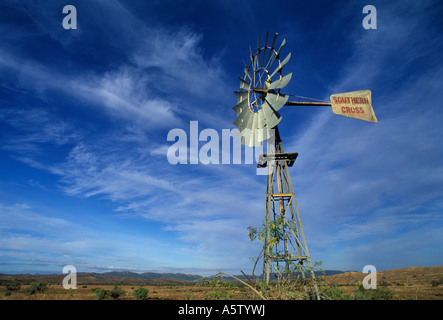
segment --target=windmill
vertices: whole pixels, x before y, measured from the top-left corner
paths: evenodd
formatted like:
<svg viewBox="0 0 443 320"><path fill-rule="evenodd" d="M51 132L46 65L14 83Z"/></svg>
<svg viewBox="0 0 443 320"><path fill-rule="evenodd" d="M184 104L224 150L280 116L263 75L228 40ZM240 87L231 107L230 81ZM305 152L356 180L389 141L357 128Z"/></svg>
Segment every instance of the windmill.
<svg viewBox="0 0 443 320"><path fill-rule="evenodd" d="M279 267L283 264L282 270L297 272L288 276L297 276L302 282L307 298L319 299L319 294L310 256L300 217L288 168L293 165L299 153L294 152L288 153L284 151L278 125L282 119L279 110L284 106L331 106L333 113L372 122L377 122L371 103L371 92L367 90L331 95L331 102L319 102L289 101L289 95L280 92L291 81L292 73L283 76L283 67L290 61L291 53L283 57L282 50L286 42L284 38L279 46L276 45L277 33L268 44L268 32L264 41L261 45L259 37L257 41L257 49L254 53L250 45L250 61L244 65L244 77L239 77L240 83L240 90L234 91L238 103L232 108L237 116L233 123L239 130L237 135L241 138L243 144L250 147L258 146L267 141L269 153L259 155L257 167L268 168L266 199L265 232L263 250L263 279L268 285L272 269L279 273Z"/></svg>

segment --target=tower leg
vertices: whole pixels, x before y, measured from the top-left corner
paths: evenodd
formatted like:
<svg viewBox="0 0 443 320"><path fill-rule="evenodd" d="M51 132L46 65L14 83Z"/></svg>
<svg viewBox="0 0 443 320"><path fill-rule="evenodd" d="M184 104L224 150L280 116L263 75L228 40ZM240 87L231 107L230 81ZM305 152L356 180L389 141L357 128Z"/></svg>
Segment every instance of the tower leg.
<svg viewBox="0 0 443 320"><path fill-rule="evenodd" d="M289 277L296 278L302 282L307 299L319 299L318 289L299 213L289 173L288 168L294 161L293 153L291 154L284 153L281 139L278 133L277 126L275 132L276 134L275 145L271 147L274 153L268 153L268 168L266 206L265 229L265 235L263 261L263 281L268 285L270 281L270 276L273 269L277 274L279 279ZM281 270L279 262L283 262L285 267ZM269 160L273 160L271 164Z"/></svg>

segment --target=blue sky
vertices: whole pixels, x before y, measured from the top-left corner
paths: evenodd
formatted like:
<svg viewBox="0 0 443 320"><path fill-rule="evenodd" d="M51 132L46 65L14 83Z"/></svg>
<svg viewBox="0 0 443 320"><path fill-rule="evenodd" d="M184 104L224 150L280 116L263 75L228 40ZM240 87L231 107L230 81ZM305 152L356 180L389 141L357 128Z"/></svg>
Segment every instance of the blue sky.
<svg viewBox="0 0 443 320"><path fill-rule="evenodd" d="M199 129L233 129L235 95L249 50L259 36L279 32L279 40L286 39L284 52L293 54L285 70L294 74L284 93L328 100L331 94L370 88L377 124L334 115L329 108L283 107L280 128L285 150L300 154L290 171L312 260L322 261L324 269L359 270L370 263L380 270L413 266L434 266L443 264L443 128L443 59L442 4L438 1L276 1L73 1L3 1L0 6L0 273L61 273L64 265L74 265L80 273L119 270L212 274L221 270L233 274L251 270L251 257L258 255L261 243L250 243L246 227L262 224L265 212L266 177L256 175L255 164L170 165L165 154L172 143L166 140L168 132L177 127L189 133L190 121L198 121ZM62 7L70 4L77 8L78 29L64 30ZM369 3L377 8L377 30L364 30L362 8Z"/></svg>

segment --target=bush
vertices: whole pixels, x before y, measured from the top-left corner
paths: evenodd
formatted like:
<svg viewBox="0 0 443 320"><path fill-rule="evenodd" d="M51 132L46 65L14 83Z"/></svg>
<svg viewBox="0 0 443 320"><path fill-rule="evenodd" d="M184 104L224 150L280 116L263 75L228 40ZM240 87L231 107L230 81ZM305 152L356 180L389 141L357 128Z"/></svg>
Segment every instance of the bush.
<svg viewBox="0 0 443 320"><path fill-rule="evenodd" d="M107 290L100 288L95 288L90 290L95 293L96 297L100 300L101 300L105 299L109 297L109 290Z"/></svg>
<svg viewBox="0 0 443 320"><path fill-rule="evenodd" d="M5 285L7 291L19 291L21 287L21 285L17 283L9 283Z"/></svg>
<svg viewBox="0 0 443 320"><path fill-rule="evenodd" d="M324 293L322 294L328 298L326 299L337 300L341 300L345 299L344 292L344 290L340 289L338 284L334 282L330 284L329 288L325 288L322 293Z"/></svg>
<svg viewBox="0 0 443 320"><path fill-rule="evenodd" d="M100 288L95 288L90 290L95 293L97 298L100 300L108 299L108 298L113 300L116 299L117 299L125 294L124 290L115 285L113 289L111 290L107 290Z"/></svg>
<svg viewBox="0 0 443 320"><path fill-rule="evenodd" d="M117 299L121 296L123 296L125 295L125 291L121 288L116 285L115 285L113 289L109 292L111 299Z"/></svg>
<svg viewBox="0 0 443 320"><path fill-rule="evenodd" d="M44 292L47 290L46 283L40 282L34 282L30 284L30 287L28 291L28 295L30 295L34 294L38 292Z"/></svg>
<svg viewBox="0 0 443 320"><path fill-rule="evenodd" d="M395 293L387 289L379 289L381 288L373 289L365 289L361 284L358 289L354 294L354 299L357 300L389 300L393 298L394 294Z"/></svg>
<svg viewBox="0 0 443 320"><path fill-rule="evenodd" d="M439 280L433 280L431 283L432 287L436 287L442 284L443 282L443 277Z"/></svg>
<svg viewBox="0 0 443 320"><path fill-rule="evenodd" d="M9 297L12 293L14 291L19 291L21 287L20 284L8 283L5 284L5 286L6 290L4 294L5 297Z"/></svg>
<svg viewBox="0 0 443 320"><path fill-rule="evenodd" d="M141 287L133 291L133 295L139 300L147 300L148 298L148 296L149 290Z"/></svg>

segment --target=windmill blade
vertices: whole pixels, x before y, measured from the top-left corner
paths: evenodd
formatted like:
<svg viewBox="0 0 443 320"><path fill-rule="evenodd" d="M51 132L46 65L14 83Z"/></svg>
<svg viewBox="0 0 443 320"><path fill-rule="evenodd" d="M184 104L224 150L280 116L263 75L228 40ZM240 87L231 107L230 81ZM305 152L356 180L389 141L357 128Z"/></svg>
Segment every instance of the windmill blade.
<svg viewBox="0 0 443 320"><path fill-rule="evenodd" d="M261 142L268 139L268 135L267 126L264 120L264 113L262 109L258 112L257 123L257 130L259 130L258 132L257 139L260 143Z"/></svg>
<svg viewBox="0 0 443 320"><path fill-rule="evenodd" d="M275 127L281 120L282 118L279 113L275 110L265 101L262 107L263 112L264 116L264 120L266 123L267 129L271 129Z"/></svg>
<svg viewBox="0 0 443 320"><path fill-rule="evenodd" d="M256 130L259 130L257 140L260 142L265 140L268 138L267 133L267 125L264 118L264 114L263 109L260 109L257 113L257 121Z"/></svg>
<svg viewBox="0 0 443 320"><path fill-rule="evenodd" d="M268 93L265 99L268 104L276 111L280 110L287 102L289 98L289 96L280 94Z"/></svg>
<svg viewBox="0 0 443 320"><path fill-rule="evenodd" d="M264 113L262 109L260 109L259 112L254 113L248 112L249 114L240 115L238 120L234 121L235 125L239 124L238 129L236 136L241 139L241 143L247 146L252 147L256 146L261 145L263 141L267 140L269 136L268 133L267 126L264 119ZM279 121L277 114L271 115L272 112L268 112L269 116L272 120L272 124ZM269 111L271 109L268 107Z"/></svg>
<svg viewBox="0 0 443 320"><path fill-rule="evenodd" d="M257 38L257 51L259 54L261 50L260 49L260 39L258 35Z"/></svg>
<svg viewBox="0 0 443 320"><path fill-rule="evenodd" d="M280 79L273 82L269 85L268 89L272 90L273 89L279 89L283 88L288 84L291 79L292 75L292 73L289 73L289 74L285 76L280 78Z"/></svg>
<svg viewBox="0 0 443 320"><path fill-rule="evenodd" d="M250 84L244 79L240 77L239 76L240 84L240 89L247 89L245 90L249 89Z"/></svg>
<svg viewBox="0 0 443 320"><path fill-rule="evenodd" d="M262 109L261 109L256 113L258 114L257 125L257 129L264 129L262 128L266 127L266 123L264 119L264 114Z"/></svg>
<svg viewBox="0 0 443 320"><path fill-rule="evenodd" d="M258 113L252 113L248 121L248 123L242 135L242 142L246 145L250 147L254 146L255 136L255 128L257 121L257 117Z"/></svg>
<svg viewBox="0 0 443 320"><path fill-rule="evenodd" d="M242 90L240 91L234 91L235 94L237 98L237 103L239 103L243 101L248 99L249 93L248 95L248 91Z"/></svg>
<svg viewBox="0 0 443 320"><path fill-rule="evenodd" d="M253 113L253 120L250 128L253 133L254 133L257 127L258 119L258 111L257 113Z"/></svg>
<svg viewBox="0 0 443 320"><path fill-rule="evenodd" d="M246 127L250 116L251 116L252 113L250 112L249 108L243 108L242 110L237 117L233 122L233 124L240 130L238 131L243 131Z"/></svg>
<svg viewBox="0 0 443 320"><path fill-rule="evenodd" d="M275 49L274 48L274 45L277 37L278 35L278 33L275 33L271 46L271 50Z"/></svg>
<svg viewBox="0 0 443 320"><path fill-rule="evenodd" d="M254 117L255 117L257 113L249 112L249 115L247 120L246 123L245 129L247 129L252 130L252 126L254 121Z"/></svg>
<svg viewBox="0 0 443 320"><path fill-rule="evenodd" d="M252 123L251 127L246 128L241 132L237 132L236 136L240 138L242 144L249 147L253 147L262 145L262 142L268 138L268 133L266 129L258 129L257 127L259 120L262 116L262 113L254 113L252 117Z"/></svg>
<svg viewBox="0 0 443 320"><path fill-rule="evenodd" d="M284 38L275 56L271 62L269 66L267 65L266 69L270 70L272 66L275 61L279 56L280 52L284 45L285 45L286 41Z"/></svg>
<svg viewBox="0 0 443 320"><path fill-rule="evenodd" d="M281 44L277 52L278 53L280 53L281 49L282 49L286 42L286 39L283 39Z"/></svg>
<svg viewBox="0 0 443 320"><path fill-rule="evenodd" d="M250 129L253 131L251 132L255 132L255 129L257 129L258 117L258 112L255 112L253 115L252 119L252 123Z"/></svg>
<svg viewBox="0 0 443 320"><path fill-rule="evenodd" d="M252 55L251 53L251 62L249 66L250 67L252 67L253 72L256 68L256 66L257 54Z"/></svg>
<svg viewBox="0 0 443 320"><path fill-rule="evenodd" d="M281 71L281 70L285 64L286 65L289 61L291 56L291 54L290 52L287 56L280 64L276 69L270 76L271 79L277 72Z"/></svg>
<svg viewBox="0 0 443 320"><path fill-rule="evenodd" d="M245 74L245 78L248 77L250 81L251 80L252 82L252 78L249 72L249 70L250 66L245 65L245 69L244 70Z"/></svg>
<svg viewBox="0 0 443 320"><path fill-rule="evenodd" d="M264 139L260 140L260 138L261 138L257 131L261 130L258 128L258 124L259 118L260 118L262 113L258 113L258 111L255 115L255 116L252 127L253 141L253 146L261 145L261 141Z"/></svg>
<svg viewBox="0 0 443 320"><path fill-rule="evenodd" d="M255 134L250 134L252 135L245 136L241 136L241 143L245 145L246 146L250 147L254 147L262 145L262 139L260 142L259 138L258 140Z"/></svg>
<svg viewBox="0 0 443 320"><path fill-rule="evenodd" d="M264 59L266 54L267 44L268 36L268 32L266 32L264 47L264 51L262 57L261 65L263 68Z"/></svg>
<svg viewBox="0 0 443 320"><path fill-rule="evenodd" d="M241 114L244 109L249 109L248 104L248 98L246 98L238 103L237 105L232 108L237 115L238 117ZM247 95L247 92L246 93Z"/></svg>
<svg viewBox="0 0 443 320"><path fill-rule="evenodd" d="M278 33L275 33L270 49L269 55L267 60L266 63L266 67L264 68L268 69L268 66L273 53L274 53L274 46L276 39L278 35Z"/></svg>

